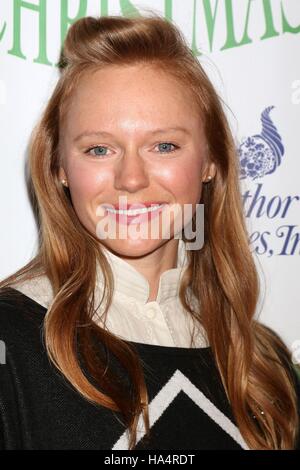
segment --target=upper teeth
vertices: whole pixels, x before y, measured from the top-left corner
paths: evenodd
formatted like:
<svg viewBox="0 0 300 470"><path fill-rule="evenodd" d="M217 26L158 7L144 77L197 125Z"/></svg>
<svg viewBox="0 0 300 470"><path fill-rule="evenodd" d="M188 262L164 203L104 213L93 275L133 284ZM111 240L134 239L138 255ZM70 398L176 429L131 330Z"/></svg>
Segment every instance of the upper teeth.
<svg viewBox="0 0 300 470"><path fill-rule="evenodd" d="M152 207L138 209L132 210L119 210L106 207L106 210L109 212L117 214L124 214L132 216L148 212L154 211L163 206L165 204L159 204L161 205L150 206Z"/></svg>

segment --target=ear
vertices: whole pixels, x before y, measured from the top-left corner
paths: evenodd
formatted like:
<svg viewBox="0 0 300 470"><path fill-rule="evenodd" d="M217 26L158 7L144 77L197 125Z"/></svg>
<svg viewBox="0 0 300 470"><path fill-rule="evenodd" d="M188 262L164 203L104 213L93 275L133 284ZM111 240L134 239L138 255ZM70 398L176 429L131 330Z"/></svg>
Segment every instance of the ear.
<svg viewBox="0 0 300 470"><path fill-rule="evenodd" d="M59 169L58 176L60 181L64 179L67 180L67 177L64 169L62 168L64 167L60 167Z"/></svg>

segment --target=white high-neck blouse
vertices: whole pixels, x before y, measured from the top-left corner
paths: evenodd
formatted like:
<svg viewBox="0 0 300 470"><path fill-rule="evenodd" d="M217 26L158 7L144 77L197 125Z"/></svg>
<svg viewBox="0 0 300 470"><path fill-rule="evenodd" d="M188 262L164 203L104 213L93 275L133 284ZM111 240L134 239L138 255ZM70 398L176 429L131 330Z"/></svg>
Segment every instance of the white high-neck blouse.
<svg viewBox="0 0 300 470"><path fill-rule="evenodd" d="M159 286L156 300L148 302L150 287L147 279L132 266L124 260L113 254L102 245L103 252L109 261L112 268L114 279L114 288L113 301L108 313L105 327L111 332L123 339L135 342L165 346L188 347L205 347L209 345L204 329L200 326L195 326L194 340L191 345L191 339L194 322L189 314L182 306L179 297L179 291L180 281L187 263L186 248L183 240L179 239L178 247L177 266L162 273L159 280ZM53 292L49 278L44 275L34 279L17 283L11 286L48 309L53 301ZM101 269L97 265L97 280L95 290L95 302L98 307L103 291L103 277ZM103 327L101 316L104 307L99 306L93 320Z"/></svg>

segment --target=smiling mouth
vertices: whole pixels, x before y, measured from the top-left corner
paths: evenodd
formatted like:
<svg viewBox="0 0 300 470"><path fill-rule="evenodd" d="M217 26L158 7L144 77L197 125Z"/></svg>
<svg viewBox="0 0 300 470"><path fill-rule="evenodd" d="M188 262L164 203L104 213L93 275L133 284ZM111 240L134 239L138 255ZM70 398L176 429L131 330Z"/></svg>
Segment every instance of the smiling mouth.
<svg viewBox="0 0 300 470"><path fill-rule="evenodd" d="M165 203L161 204L157 204L147 207L136 209L116 209L112 207L105 207L105 214L115 222L122 225L130 225L150 223L159 216L168 204Z"/></svg>
<svg viewBox="0 0 300 470"><path fill-rule="evenodd" d="M116 214L132 216L136 216L149 213L154 212L160 209L167 204L163 203L161 204L154 204L148 207L145 207L133 209L118 209L114 208L106 207L105 208L106 211L112 214Z"/></svg>

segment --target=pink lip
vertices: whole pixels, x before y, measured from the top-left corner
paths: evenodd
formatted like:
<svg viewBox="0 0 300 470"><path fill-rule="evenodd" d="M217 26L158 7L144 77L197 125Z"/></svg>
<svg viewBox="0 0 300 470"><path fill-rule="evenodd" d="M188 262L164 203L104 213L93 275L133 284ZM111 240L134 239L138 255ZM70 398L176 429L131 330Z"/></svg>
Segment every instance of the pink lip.
<svg viewBox="0 0 300 470"><path fill-rule="evenodd" d="M106 211L106 214L114 219L119 224L129 225L132 224L139 224L147 222L149 222L159 216L159 215L166 205L165 203L163 206L154 211L132 216L125 214L116 214ZM132 205L130 208L135 209L140 208L140 207L136 207ZM150 202L147 207L151 206ZM159 203L152 203L153 205L156 204L156 205ZM145 204L141 206L142 207L145 207ZM114 207L118 210L120 208ZM162 204L164 203L160 203L158 204Z"/></svg>

